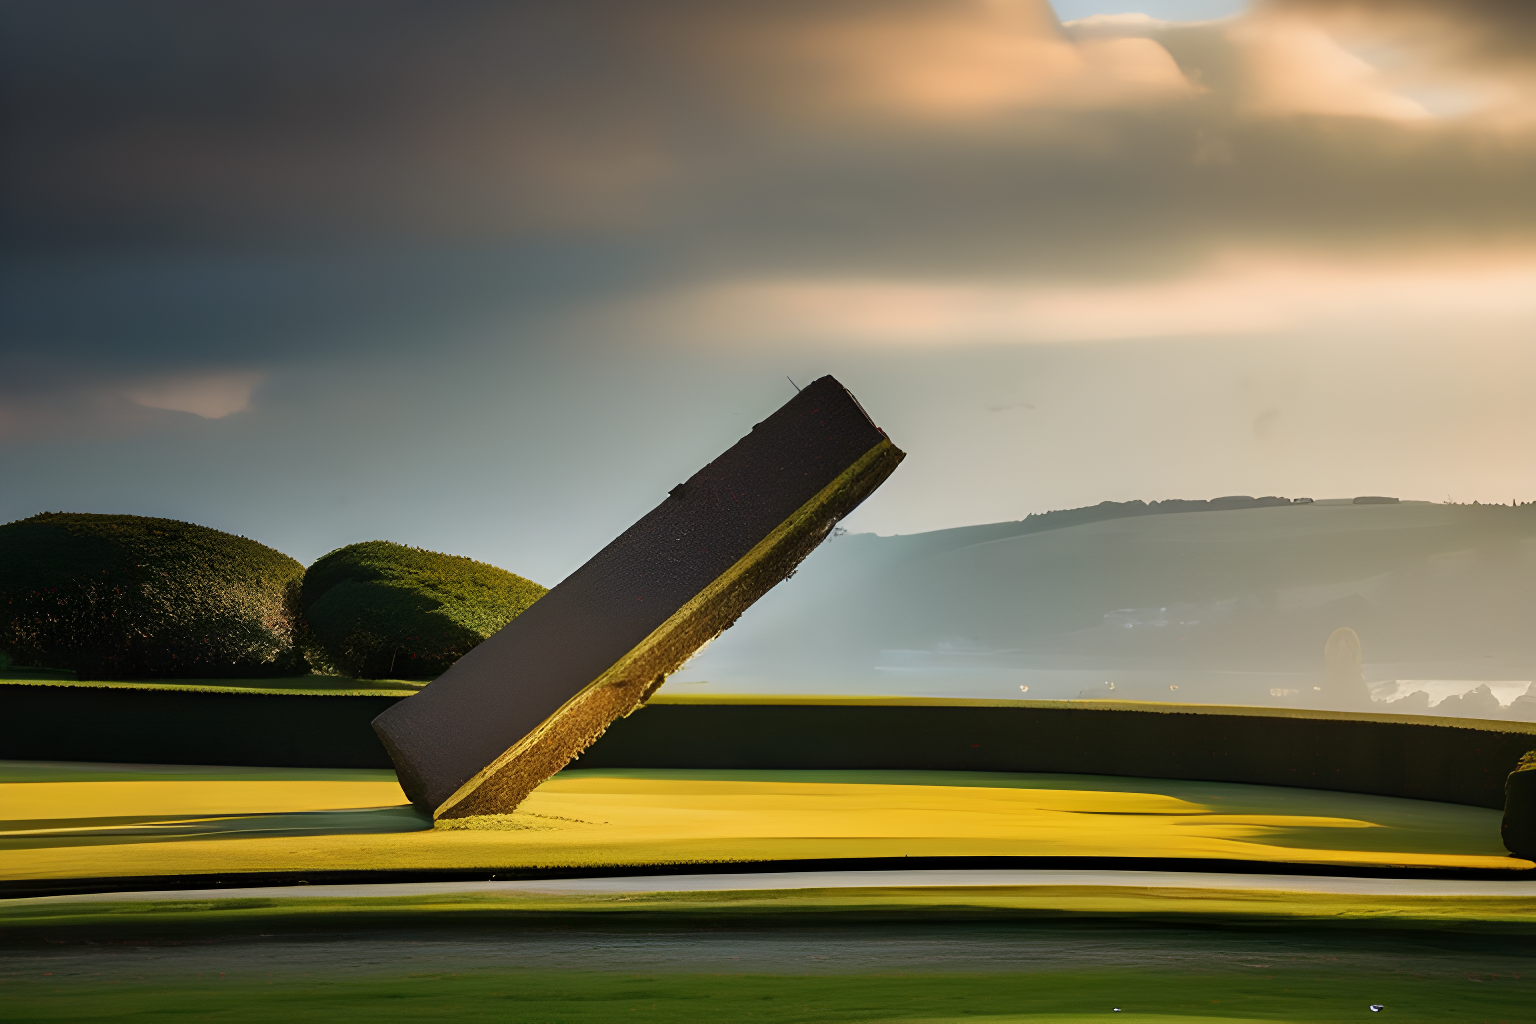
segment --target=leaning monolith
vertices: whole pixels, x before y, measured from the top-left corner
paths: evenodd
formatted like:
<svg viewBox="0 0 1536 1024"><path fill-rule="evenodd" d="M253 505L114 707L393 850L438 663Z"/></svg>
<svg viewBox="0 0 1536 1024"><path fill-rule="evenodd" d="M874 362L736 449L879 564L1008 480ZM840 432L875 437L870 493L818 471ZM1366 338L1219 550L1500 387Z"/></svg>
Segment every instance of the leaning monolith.
<svg viewBox="0 0 1536 1024"><path fill-rule="evenodd" d="M582 567L414 696L398 703L373 721L411 802L440 819L510 812L528 793L595 741L614 720L635 710L698 649L729 626L759 597L790 574L845 516L886 479L904 457L835 378L817 380L686 482Z"/></svg>

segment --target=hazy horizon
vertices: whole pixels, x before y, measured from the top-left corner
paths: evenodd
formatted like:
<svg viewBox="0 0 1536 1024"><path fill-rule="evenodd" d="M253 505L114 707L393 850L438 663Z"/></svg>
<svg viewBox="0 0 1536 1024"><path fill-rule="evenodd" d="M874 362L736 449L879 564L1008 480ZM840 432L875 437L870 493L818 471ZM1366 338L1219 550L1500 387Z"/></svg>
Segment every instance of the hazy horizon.
<svg viewBox="0 0 1536 1024"><path fill-rule="evenodd" d="M1419 503L1318 503L1149 514L1111 508L1103 519L1084 516L885 538L851 534L834 538L665 685L666 694L832 694L1020 700L1103 699L1409 713L1536 721L1536 645L1526 625L1536 617L1536 505L1474 507ZM1358 643L1360 665L1338 677L1326 665L1327 642L1342 628Z"/></svg>

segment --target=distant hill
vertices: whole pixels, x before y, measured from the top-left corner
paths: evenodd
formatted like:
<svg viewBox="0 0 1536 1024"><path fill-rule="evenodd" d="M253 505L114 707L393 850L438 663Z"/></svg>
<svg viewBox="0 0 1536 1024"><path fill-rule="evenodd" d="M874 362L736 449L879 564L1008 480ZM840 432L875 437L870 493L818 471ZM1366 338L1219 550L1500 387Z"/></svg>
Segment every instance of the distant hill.
<svg viewBox="0 0 1536 1024"><path fill-rule="evenodd" d="M1355 629L1362 644L1365 677L1380 698L1394 695L1398 680L1423 680L1429 703L1489 682L1497 704L1508 704L1536 674L1536 506L1461 506L1368 499L1318 502L1242 497L1209 501L1113 502L1000 523L905 536L850 535L834 538L671 682L670 692L841 692L1058 699L1081 696L1320 707L1324 643L1339 626Z"/></svg>
<svg viewBox="0 0 1536 1024"><path fill-rule="evenodd" d="M1030 514L1023 520L956 528L902 537L909 542L923 537L922 544L946 547L992 540L1116 519L1177 513L1222 511L1318 504L1311 498L1226 496L1212 499L1170 499L1148 502L1137 500L1123 502L1105 501L1092 506ZM1351 499L1331 499L1322 504L1398 504L1400 499L1393 497L1364 496Z"/></svg>
<svg viewBox="0 0 1536 1024"><path fill-rule="evenodd" d="M1311 498L1294 499L1272 496L1256 498L1248 496L1228 496L1212 499L1172 499L1149 502L1137 500L1126 502L1105 501L1093 506L1031 514L1022 522L1037 529L1050 529L1134 516L1204 511L1226 511L1242 509L1284 506L1313 503Z"/></svg>

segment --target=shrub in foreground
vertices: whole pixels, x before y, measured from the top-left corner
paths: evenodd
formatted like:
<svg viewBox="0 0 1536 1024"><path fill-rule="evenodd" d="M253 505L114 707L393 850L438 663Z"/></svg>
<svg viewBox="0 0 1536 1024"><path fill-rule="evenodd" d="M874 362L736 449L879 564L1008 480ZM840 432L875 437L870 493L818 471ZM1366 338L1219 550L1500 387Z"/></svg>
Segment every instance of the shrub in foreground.
<svg viewBox="0 0 1536 1024"><path fill-rule="evenodd" d="M247 538L175 520L123 515L45 513L0 526L0 646L21 664L74 670L82 679L271 675L306 671L293 643L303 566L295 560Z"/></svg>
<svg viewBox="0 0 1536 1024"><path fill-rule="evenodd" d="M437 553L380 540L350 545L325 555L306 571L301 605L310 632L326 657L340 671L357 678L433 678L544 595L546 588L508 571L464 557Z"/></svg>

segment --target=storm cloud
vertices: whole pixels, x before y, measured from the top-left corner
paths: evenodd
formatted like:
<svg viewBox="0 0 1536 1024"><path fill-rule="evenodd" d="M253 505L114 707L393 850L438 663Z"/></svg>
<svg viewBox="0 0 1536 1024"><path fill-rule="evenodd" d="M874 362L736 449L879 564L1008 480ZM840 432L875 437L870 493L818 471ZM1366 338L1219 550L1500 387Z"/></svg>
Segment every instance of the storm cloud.
<svg viewBox="0 0 1536 1024"><path fill-rule="evenodd" d="M1242 18L1183 26L1120 15L1060 26L1044 0L908 0L902 3L708 3L680 0L638 6L590 0L560 5L75 3L7 4L3 68L9 154L3 183L6 247L226 245L458 245L523 238L642 239L675 265L898 267L925 272L1026 269L1074 274L1157 272L1230 244L1359 247L1533 241L1536 212L1519 200L1536 164L1530 133L1499 133L1473 115L1437 119L1332 40L1300 0ZM1499 39L1512 7L1457 5L1469 39Z"/></svg>

